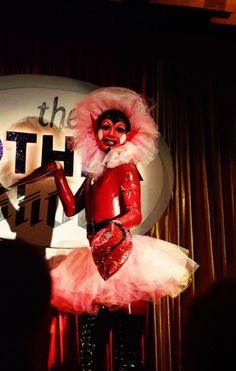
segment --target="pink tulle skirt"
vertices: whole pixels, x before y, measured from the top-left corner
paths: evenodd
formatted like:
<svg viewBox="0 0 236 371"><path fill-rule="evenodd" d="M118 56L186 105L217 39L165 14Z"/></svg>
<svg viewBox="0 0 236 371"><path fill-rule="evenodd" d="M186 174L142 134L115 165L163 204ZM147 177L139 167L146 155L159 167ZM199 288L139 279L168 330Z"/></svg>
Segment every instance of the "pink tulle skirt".
<svg viewBox="0 0 236 371"><path fill-rule="evenodd" d="M51 304L59 310L77 314L82 313L97 314L102 304L111 310L116 310L125 306L135 301L144 300L155 303L162 297L167 295L173 298L179 295L182 291L186 289L191 281L191 277L199 265L188 257L188 251L178 246L165 241L146 236L136 235L132 238L133 246L130 256L118 272L117 272L105 282L98 272L92 257L91 251L89 246L77 248L67 255L56 267L51 270L52 284L52 297Z"/></svg>

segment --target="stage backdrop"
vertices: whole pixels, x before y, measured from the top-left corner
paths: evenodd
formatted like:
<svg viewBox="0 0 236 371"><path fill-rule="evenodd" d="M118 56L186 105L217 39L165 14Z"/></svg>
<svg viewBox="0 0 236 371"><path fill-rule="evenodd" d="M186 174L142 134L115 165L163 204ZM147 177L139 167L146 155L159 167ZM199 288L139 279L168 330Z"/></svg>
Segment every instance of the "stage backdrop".
<svg viewBox="0 0 236 371"><path fill-rule="evenodd" d="M75 193L84 179L81 173L80 159L78 153L69 151L66 147L66 137L74 135L67 127L67 119L76 102L98 87L82 81L62 77L35 75L12 75L0 77L0 99L1 103L0 120L0 238L14 238L19 237L43 247L51 247L46 251L49 256L54 253L54 249L62 248L66 250L87 243L84 216L83 212L71 218L67 218L63 212L62 206L58 199L53 177L45 177L31 184L9 187L43 163L53 160L58 160L62 162L69 184ZM159 143L159 151L155 160L147 167L138 167L143 179L141 183L141 195L143 222L132 232L144 234L156 223L167 207L172 190L173 182L173 168L171 158L165 141L160 136Z"/></svg>

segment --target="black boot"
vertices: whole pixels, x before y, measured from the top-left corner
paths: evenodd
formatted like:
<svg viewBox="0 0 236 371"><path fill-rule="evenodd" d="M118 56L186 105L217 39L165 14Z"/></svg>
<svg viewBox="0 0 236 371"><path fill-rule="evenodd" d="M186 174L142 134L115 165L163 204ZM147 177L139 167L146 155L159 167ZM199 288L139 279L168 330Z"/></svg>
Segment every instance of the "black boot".
<svg viewBox="0 0 236 371"><path fill-rule="evenodd" d="M113 351L115 371L125 371L134 370L139 371L144 370L143 362L142 357L142 336L144 324L144 317L140 315L133 315L127 314L122 311L117 311L114 315L114 322L112 335L113 341Z"/></svg>
<svg viewBox="0 0 236 371"><path fill-rule="evenodd" d="M96 317L89 315L81 315L79 319L79 342L80 350L79 348L80 360L80 371L95 371L99 370L97 359L97 342Z"/></svg>
<svg viewBox="0 0 236 371"><path fill-rule="evenodd" d="M80 371L102 371L105 367L105 359L104 361L106 347L109 338L110 322L110 318L109 311L104 307L102 307L97 316L85 315L81 315L79 320L79 324L80 350L79 349L80 357Z"/></svg>

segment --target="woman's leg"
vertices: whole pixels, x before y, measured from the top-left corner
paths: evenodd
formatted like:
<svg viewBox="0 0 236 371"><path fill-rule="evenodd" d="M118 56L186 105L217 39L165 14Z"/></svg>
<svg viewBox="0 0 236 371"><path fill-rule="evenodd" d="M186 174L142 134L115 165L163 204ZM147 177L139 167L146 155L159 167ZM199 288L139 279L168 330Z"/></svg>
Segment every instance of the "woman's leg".
<svg viewBox="0 0 236 371"><path fill-rule="evenodd" d="M103 368L106 346L108 342L109 337L109 333L111 325L110 323L111 317L110 313L105 307L101 307L99 313L95 316L85 314L79 316L79 344L80 348L79 352L80 356L80 371L101 371L105 368Z"/></svg>
<svg viewBox="0 0 236 371"><path fill-rule="evenodd" d="M116 371L122 371L135 370L139 371L144 370L143 343L144 330L145 320L145 316L147 312L147 302L137 302L131 304L123 310L116 311L114 314L114 318L112 335L113 343L114 369Z"/></svg>

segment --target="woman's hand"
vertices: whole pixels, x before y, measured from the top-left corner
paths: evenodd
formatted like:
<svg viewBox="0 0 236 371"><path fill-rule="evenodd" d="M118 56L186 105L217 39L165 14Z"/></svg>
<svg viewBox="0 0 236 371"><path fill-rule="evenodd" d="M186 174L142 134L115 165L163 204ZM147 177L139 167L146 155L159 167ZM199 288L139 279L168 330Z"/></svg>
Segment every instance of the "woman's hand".
<svg viewBox="0 0 236 371"><path fill-rule="evenodd" d="M53 176L57 177L64 173L63 170L61 163L58 161L52 161L50 162L42 165L34 170L28 175L23 177L19 180L13 184L9 186L10 189L10 187L22 185L34 182L44 177Z"/></svg>
<svg viewBox="0 0 236 371"><path fill-rule="evenodd" d="M54 163L58 170L61 169L62 169L62 165L61 162L56 160L55 162L54 160Z"/></svg>
<svg viewBox="0 0 236 371"><path fill-rule="evenodd" d="M94 261L100 274L104 280L106 280L119 270L124 263L127 259L131 251L132 247L131 235L122 225L120 222L114 221L110 221L106 226L106 227L99 231L94 237L91 244L91 249Z"/></svg>

